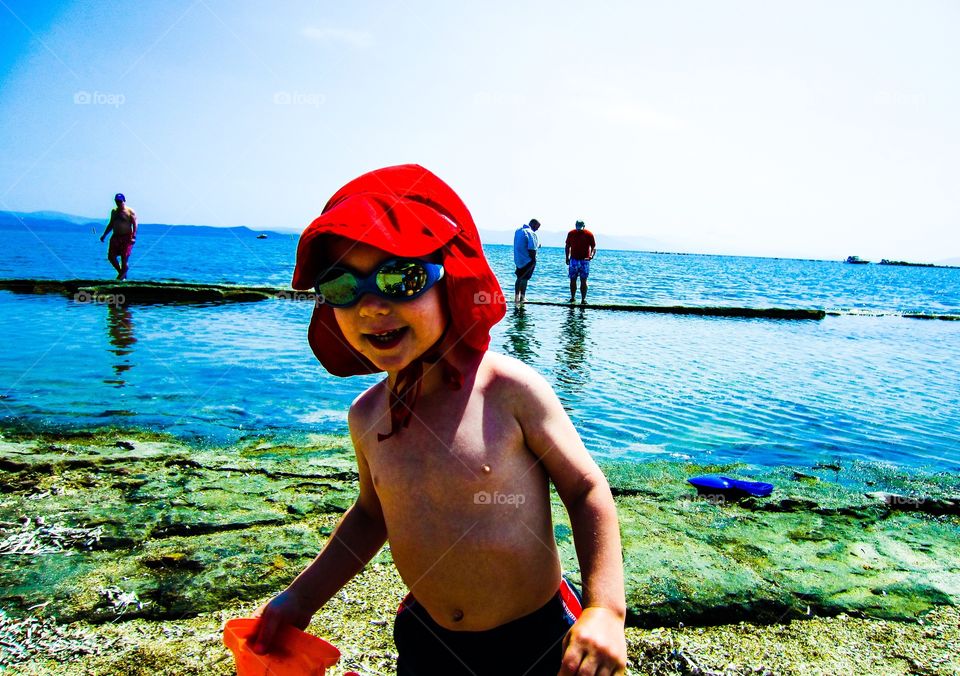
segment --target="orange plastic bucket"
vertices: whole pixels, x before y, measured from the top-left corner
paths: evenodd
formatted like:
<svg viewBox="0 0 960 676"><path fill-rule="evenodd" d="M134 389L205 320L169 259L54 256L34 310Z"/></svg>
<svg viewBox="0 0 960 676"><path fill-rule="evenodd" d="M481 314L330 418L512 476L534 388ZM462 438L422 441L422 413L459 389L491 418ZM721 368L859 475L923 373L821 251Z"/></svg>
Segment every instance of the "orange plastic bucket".
<svg viewBox="0 0 960 676"><path fill-rule="evenodd" d="M276 646L269 654L261 655L254 653L248 644L248 639L252 636L258 620L254 618L237 618L227 621L224 627L223 642L235 655L238 676L324 676L327 668L336 664L340 656L339 650L328 642L290 626L285 626L278 630Z"/></svg>

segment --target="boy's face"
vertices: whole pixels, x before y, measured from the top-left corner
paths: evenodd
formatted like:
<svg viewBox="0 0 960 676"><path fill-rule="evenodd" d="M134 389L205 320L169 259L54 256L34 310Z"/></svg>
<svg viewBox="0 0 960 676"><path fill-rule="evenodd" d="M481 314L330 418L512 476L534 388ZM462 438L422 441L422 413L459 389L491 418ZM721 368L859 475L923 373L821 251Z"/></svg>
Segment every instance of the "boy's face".
<svg viewBox="0 0 960 676"><path fill-rule="evenodd" d="M334 309L334 314L341 330L350 345L376 366L389 373L396 373L424 354L442 335L446 321L438 290L435 286L413 300L393 302L372 294L365 294L351 307ZM338 264L354 270L361 275L368 275L382 263L396 256L374 247L334 237L328 253Z"/></svg>

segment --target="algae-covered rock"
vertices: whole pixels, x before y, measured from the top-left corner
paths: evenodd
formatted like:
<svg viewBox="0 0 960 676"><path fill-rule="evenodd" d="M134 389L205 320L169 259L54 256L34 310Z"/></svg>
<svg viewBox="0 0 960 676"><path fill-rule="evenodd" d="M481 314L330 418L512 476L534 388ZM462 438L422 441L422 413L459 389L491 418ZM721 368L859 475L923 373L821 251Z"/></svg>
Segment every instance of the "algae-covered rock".
<svg viewBox="0 0 960 676"><path fill-rule="evenodd" d="M356 495L356 466L347 437L316 437L297 445L252 438L227 448L196 448L159 435L104 433L0 440L0 602L12 615L29 613L90 620L186 617L276 593L312 559ZM604 466L618 506L623 542L630 625L716 624L740 620L775 622L798 617L852 613L873 617L907 619L960 599L960 528L956 515L902 510L868 492L924 497L923 505L944 504L958 494L956 478L940 475L918 478L880 467L756 469L734 465L700 466L671 463L623 463ZM772 496L735 502L702 499L685 479L705 472L769 481L777 486ZM556 539L564 571L577 584L581 583L573 533L563 504L554 496L552 505ZM390 564L389 546L376 557L375 564Z"/></svg>
<svg viewBox="0 0 960 676"><path fill-rule="evenodd" d="M307 447L256 445L227 449L195 449L170 440L97 438L34 442L0 441L0 456L7 490L0 501L0 537L30 543L29 535L43 524L52 533L95 533L96 537L48 546L19 546L17 553L0 557L0 602L13 613L40 605L45 615L98 621L135 617L158 618L185 617L217 609L233 599L249 599L277 592L316 555L340 514L350 506L356 495L355 474L343 439L322 439Z"/></svg>
<svg viewBox="0 0 960 676"><path fill-rule="evenodd" d="M732 502L699 499L685 481L692 474L713 473L757 479L756 470L733 466L701 468L666 463L612 467L606 468L616 494L623 538L629 612L633 623L643 626L671 625L680 622L712 623L742 620L768 622L815 614L833 615L844 612L894 619L911 619L936 607L960 602L960 522L953 516L933 516L920 509L907 512L859 492L860 485L844 486L808 470L817 481L796 480L793 469L779 468L763 478L778 486L769 498ZM939 506L958 490L956 480L937 475L925 481L914 476L899 476L887 469L857 469L858 481L897 487L928 496L922 504ZM627 485L646 486L645 490L623 491Z"/></svg>

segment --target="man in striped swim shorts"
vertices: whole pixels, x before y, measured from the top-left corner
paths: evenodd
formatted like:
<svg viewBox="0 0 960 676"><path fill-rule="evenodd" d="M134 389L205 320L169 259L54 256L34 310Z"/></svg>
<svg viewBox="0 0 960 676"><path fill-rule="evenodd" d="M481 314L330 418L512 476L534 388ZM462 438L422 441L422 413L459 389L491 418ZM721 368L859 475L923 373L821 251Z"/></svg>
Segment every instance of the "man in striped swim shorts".
<svg viewBox="0 0 960 676"><path fill-rule="evenodd" d="M569 304L575 301L577 278L580 282L580 288L581 304L586 304L587 286L587 281L589 274L589 262L594 256L596 252L596 244L594 236L591 231L587 230L583 221L579 220L575 222L575 229L570 231L567 236L565 246L565 255L570 283L570 293Z"/></svg>

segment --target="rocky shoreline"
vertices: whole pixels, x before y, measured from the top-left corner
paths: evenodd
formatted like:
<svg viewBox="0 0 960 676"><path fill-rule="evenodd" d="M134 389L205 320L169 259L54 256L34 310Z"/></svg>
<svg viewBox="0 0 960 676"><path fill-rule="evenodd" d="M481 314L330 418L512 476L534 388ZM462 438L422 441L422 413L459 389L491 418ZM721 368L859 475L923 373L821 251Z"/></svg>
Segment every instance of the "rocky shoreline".
<svg viewBox="0 0 960 676"><path fill-rule="evenodd" d="M219 641L223 621L249 613L282 587L312 558L356 493L356 475L347 438L313 437L294 444L251 438L229 448L198 448L167 437L139 432L104 430L53 435L4 433L0 443L0 669L22 674L233 674L232 658ZM620 510L628 585L631 674L960 673L960 518L957 514L959 480L949 475L917 476L877 466L789 468L705 467L675 463L614 463L605 466ZM310 630L338 645L345 656L333 673L389 674L393 672L392 615L404 591L386 549L316 617ZM770 498L732 501L696 495L684 477L707 472L771 481L778 487ZM577 575L569 522L555 500L555 530L565 568Z"/></svg>

